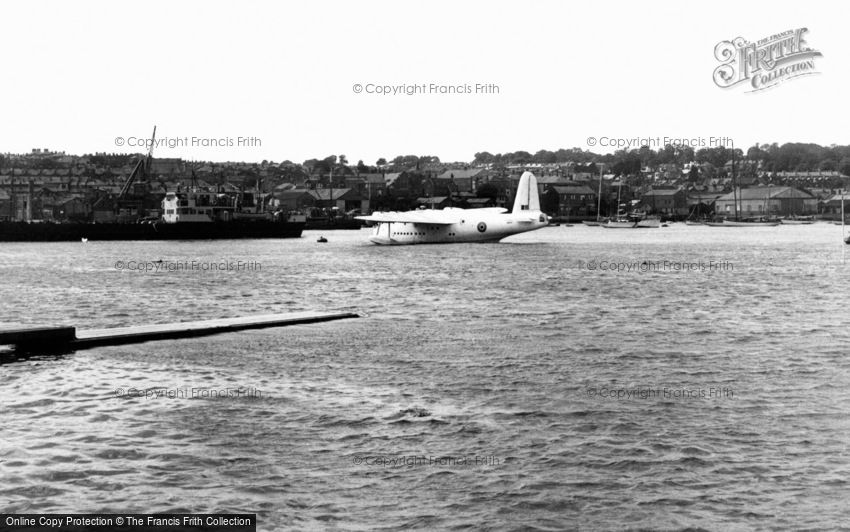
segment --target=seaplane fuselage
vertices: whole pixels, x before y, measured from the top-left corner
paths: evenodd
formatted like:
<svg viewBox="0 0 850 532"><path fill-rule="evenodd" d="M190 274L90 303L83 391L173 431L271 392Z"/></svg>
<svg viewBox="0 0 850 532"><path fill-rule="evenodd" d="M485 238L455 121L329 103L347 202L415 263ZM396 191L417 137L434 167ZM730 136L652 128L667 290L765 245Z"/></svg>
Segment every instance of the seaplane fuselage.
<svg viewBox="0 0 850 532"><path fill-rule="evenodd" d="M369 239L371 242L382 245L399 245L441 243L494 242L512 235L539 229L547 225L550 218L540 210L536 178L529 172L525 172L520 179L512 212L502 208L464 209L450 207L440 210L419 210L403 212L380 212L358 218L375 224Z"/></svg>
<svg viewBox="0 0 850 532"><path fill-rule="evenodd" d="M512 235L535 230L548 225L548 218L544 213L538 213L521 220L515 219L511 213L485 212L489 209L468 209L446 208L436 213L458 217L458 222L449 224L438 224L425 222L379 221L373 228L369 240L374 243L384 245L399 245L440 243L495 242Z"/></svg>

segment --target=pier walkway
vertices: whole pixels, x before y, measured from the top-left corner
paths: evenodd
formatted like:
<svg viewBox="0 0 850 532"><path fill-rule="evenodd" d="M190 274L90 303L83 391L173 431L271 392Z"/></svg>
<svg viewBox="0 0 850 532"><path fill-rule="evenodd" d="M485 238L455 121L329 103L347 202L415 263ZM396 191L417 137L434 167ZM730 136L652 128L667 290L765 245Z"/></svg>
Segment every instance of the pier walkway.
<svg viewBox="0 0 850 532"><path fill-rule="evenodd" d="M39 326L16 324L0 324L0 345L13 345L18 348L33 349L80 349L98 346L120 345L158 340L186 338L210 335L243 330L306 324L359 317L353 313L297 312L299 313L261 315L188 322L183 322L90 330L78 330L71 326Z"/></svg>

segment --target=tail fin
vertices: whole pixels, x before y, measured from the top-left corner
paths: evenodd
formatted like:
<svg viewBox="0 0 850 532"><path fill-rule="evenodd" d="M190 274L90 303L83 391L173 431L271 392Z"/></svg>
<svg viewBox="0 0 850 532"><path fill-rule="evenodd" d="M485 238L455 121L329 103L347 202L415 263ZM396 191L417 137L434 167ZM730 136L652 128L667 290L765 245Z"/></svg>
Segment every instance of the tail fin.
<svg viewBox="0 0 850 532"><path fill-rule="evenodd" d="M540 205L538 191L538 186L536 178L531 172L526 171L521 176L518 187L512 212L514 214L518 214L524 211L540 211Z"/></svg>

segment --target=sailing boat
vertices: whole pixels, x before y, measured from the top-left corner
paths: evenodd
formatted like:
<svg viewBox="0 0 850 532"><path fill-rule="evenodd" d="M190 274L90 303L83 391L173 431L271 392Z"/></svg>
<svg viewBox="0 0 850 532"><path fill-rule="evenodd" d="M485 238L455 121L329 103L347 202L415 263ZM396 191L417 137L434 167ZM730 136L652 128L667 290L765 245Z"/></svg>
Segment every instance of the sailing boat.
<svg viewBox="0 0 850 532"><path fill-rule="evenodd" d="M618 189L618 209L616 218L601 225L602 227L612 229L654 228L661 228L661 223L659 218L655 216L649 216L644 212L633 211L629 213L623 212L620 207L624 206L620 202L620 198L621 180Z"/></svg>
<svg viewBox="0 0 850 532"><path fill-rule="evenodd" d="M637 225L636 221L629 219L621 209L621 189L622 177L618 182L617 213L614 220L609 220L607 223L601 224L602 227L611 229L616 228L633 228Z"/></svg>

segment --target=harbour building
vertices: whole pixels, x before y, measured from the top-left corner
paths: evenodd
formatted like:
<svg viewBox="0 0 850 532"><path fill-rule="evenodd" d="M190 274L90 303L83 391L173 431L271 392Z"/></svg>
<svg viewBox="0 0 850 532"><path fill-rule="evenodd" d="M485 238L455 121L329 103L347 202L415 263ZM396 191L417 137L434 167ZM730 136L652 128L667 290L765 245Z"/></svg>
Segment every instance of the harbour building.
<svg viewBox="0 0 850 532"><path fill-rule="evenodd" d="M737 191L728 193L716 199L715 204L715 213L719 215L735 216L735 202L737 202L740 216L780 216L809 215L816 214L818 209L818 199L807 192L792 187L782 186L780 187L761 187L737 189Z"/></svg>

